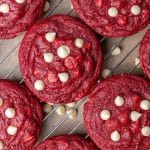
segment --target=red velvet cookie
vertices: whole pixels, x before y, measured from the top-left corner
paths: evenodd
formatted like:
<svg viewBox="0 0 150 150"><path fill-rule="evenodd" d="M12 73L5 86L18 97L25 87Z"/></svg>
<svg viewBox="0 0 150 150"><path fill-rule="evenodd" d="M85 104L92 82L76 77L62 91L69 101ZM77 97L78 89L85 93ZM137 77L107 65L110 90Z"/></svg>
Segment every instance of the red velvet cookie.
<svg viewBox="0 0 150 150"><path fill-rule="evenodd" d="M92 30L82 23L76 19L71 17L62 15L58 15L46 19L37 23L29 30L25 36L20 48L19 55L19 62L21 70L24 80L26 84L29 88L37 97L43 101L53 103L67 103L79 100L88 93L91 89L96 83L100 73L102 64L102 57L100 45L99 41L96 37Z"/></svg>
<svg viewBox="0 0 150 150"><path fill-rule="evenodd" d="M150 80L150 29L149 29L143 39L141 44L140 51L140 63L144 71L144 72L148 77Z"/></svg>
<svg viewBox="0 0 150 150"><path fill-rule="evenodd" d="M0 80L0 150L31 150L35 143L39 134L42 122L42 112L41 107L38 100L29 93L30 92L25 89L27 88L23 88L16 83L10 81L4 80Z"/></svg>
<svg viewBox="0 0 150 150"><path fill-rule="evenodd" d="M81 137L82 136L74 135L66 135L62 136L59 136L50 138L47 140L38 145L35 149L36 150L98 150L94 144L89 140L87 140Z"/></svg>
<svg viewBox="0 0 150 150"><path fill-rule="evenodd" d="M98 33L106 36L115 37L123 37L136 33L149 24L150 16L150 1L148 0L98 0L72 0L73 6L75 10L81 18L81 19Z"/></svg>
<svg viewBox="0 0 150 150"><path fill-rule="evenodd" d="M28 28L39 18L42 13L44 8L45 0L1 0L0 3L0 39L7 39L12 38L19 34L19 33L24 31Z"/></svg>
<svg viewBox="0 0 150 150"><path fill-rule="evenodd" d="M143 79L143 78L133 75L118 75L109 78L105 80L98 84L92 93L90 94L89 99L85 106L84 111L84 116L85 126L91 138L100 149L105 150L149 150L150 146L150 82Z"/></svg>

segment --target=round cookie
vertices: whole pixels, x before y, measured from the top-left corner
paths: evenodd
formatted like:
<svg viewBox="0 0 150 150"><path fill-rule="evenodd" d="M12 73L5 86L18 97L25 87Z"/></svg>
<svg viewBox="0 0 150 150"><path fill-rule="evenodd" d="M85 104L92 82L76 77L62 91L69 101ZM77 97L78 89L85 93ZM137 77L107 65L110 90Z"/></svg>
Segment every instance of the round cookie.
<svg viewBox="0 0 150 150"><path fill-rule="evenodd" d="M89 99L84 108L84 116L85 126L91 138L97 146L103 150L149 150L150 146L150 87L150 82L140 77L133 75L116 75L118 76L113 76L105 80L98 84L92 93L90 94Z"/></svg>
<svg viewBox="0 0 150 150"><path fill-rule="evenodd" d="M98 150L94 144L89 140L87 140L78 135L65 135L63 136L58 136L50 138L47 140L38 145L35 149L36 150L61 150L59 149L64 150Z"/></svg>
<svg viewBox="0 0 150 150"><path fill-rule="evenodd" d="M147 0L140 0L136 1L126 0L117 0L119 1L113 0L72 0L72 3L75 10L84 22L88 25L94 30L98 33L104 35L104 36L115 37L123 37L136 33L142 29L147 25L149 24L150 16L150 2Z"/></svg>
<svg viewBox="0 0 150 150"><path fill-rule="evenodd" d="M21 70L24 80L26 84L29 88L37 97L43 101L53 103L68 103L79 100L88 93L91 89L96 83L100 73L102 64L102 57L100 45L99 41L96 37L92 30L82 23L76 19L68 16L62 15L58 15L46 19L37 23L29 30L25 36L20 48L19 53L19 62Z"/></svg>
<svg viewBox="0 0 150 150"><path fill-rule="evenodd" d="M149 29L143 39L141 44L140 51L140 63L144 71L144 72L148 77L150 80L150 29Z"/></svg>
<svg viewBox="0 0 150 150"><path fill-rule="evenodd" d="M31 94L27 89L27 88L20 86L16 83L11 81L4 80L0 80L0 128L1 126L0 135L0 149L3 150L3 149L8 150L30 150L34 145L38 137L42 123L42 110L38 100L34 97Z"/></svg>
<svg viewBox="0 0 150 150"><path fill-rule="evenodd" d="M0 2L0 39L9 39L14 37L19 34L19 33L24 31L30 27L41 15L43 11L45 2L45 0L3 0L1 1Z"/></svg>

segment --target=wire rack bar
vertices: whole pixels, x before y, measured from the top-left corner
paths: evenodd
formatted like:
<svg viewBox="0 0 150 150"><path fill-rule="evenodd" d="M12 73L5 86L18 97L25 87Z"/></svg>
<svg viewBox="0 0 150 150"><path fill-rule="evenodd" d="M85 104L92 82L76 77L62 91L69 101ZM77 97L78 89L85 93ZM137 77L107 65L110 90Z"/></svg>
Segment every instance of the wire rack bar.
<svg viewBox="0 0 150 150"><path fill-rule="evenodd" d="M17 49L21 42L20 42L7 54L1 61L0 59L0 64L4 63L15 50Z"/></svg>
<svg viewBox="0 0 150 150"><path fill-rule="evenodd" d="M115 70L125 61L128 57L139 45L141 41L137 43L134 48L129 51L129 53L127 53L127 55L114 67L112 72L113 74Z"/></svg>
<svg viewBox="0 0 150 150"><path fill-rule="evenodd" d="M73 133L79 126L83 124L83 120L82 120L80 121L79 121L77 125L69 132L69 135Z"/></svg>
<svg viewBox="0 0 150 150"><path fill-rule="evenodd" d="M56 9L56 8L60 6L63 1L64 0L60 0L54 7L53 9L48 12L45 16L46 17L53 13Z"/></svg>

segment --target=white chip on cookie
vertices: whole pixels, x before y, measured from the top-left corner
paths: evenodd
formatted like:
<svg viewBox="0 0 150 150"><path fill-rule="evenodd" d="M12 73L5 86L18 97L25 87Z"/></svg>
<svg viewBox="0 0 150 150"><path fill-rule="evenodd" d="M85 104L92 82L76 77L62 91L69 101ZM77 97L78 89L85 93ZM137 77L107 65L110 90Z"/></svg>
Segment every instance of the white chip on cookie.
<svg viewBox="0 0 150 150"><path fill-rule="evenodd" d="M149 110L150 108L150 101L148 100L144 100L142 101L141 101L140 105L141 109L145 110Z"/></svg>
<svg viewBox="0 0 150 150"><path fill-rule="evenodd" d="M17 3L21 4L25 2L27 0L16 0Z"/></svg>
<svg viewBox="0 0 150 150"><path fill-rule="evenodd" d="M131 13L134 15L139 15L141 12L141 8L137 5L133 5L131 8Z"/></svg>
<svg viewBox="0 0 150 150"><path fill-rule="evenodd" d="M142 115L142 114L136 111L132 111L130 114L130 117L132 121L138 121L139 119Z"/></svg>
<svg viewBox="0 0 150 150"><path fill-rule="evenodd" d="M106 110L102 110L100 114L100 116L102 120L106 120L110 119L111 115L110 111L105 109Z"/></svg>
<svg viewBox="0 0 150 150"><path fill-rule="evenodd" d="M43 81L41 80L36 80L34 84L34 88L39 91L42 91L43 90L45 86Z"/></svg>
<svg viewBox="0 0 150 150"><path fill-rule="evenodd" d="M5 116L8 118L14 118L16 113L14 108L7 108L5 112Z"/></svg>
<svg viewBox="0 0 150 150"><path fill-rule="evenodd" d="M46 63L50 63L53 62L54 58L54 54L52 52L50 53L44 53L44 60Z"/></svg>
<svg viewBox="0 0 150 150"><path fill-rule="evenodd" d="M49 32L45 34L45 37L48 42L53 42L55 40L56 36L56 32Z"/></svg>
<svg viewBox="0 0 150 150"><path fill-rule="evenodd" d="M111 134L111 140L115 142L118 142L120 139L120 133L117 131L113 131Z"/></svg>
<svg viewBox="0 0 150 150"><path fill-rule="evenodd" d="M0 6L0 12L3 13L9 13L10 9L9 5L6 3L2 3Z"/></svg>
<svg viewBox="0 0 150 150"><path fill-rule="evenodd" d="M75 42L74 43L77 48L82 48L84 45L84 40L80 38L75 39Z"/></svg>
<svg viewBox="0 0 150 150"><path fill-rule="evenodd" d="M118 9L114 7L110 7L108 10L108 15L111 17L116 17L118 14Z"/></svg>
<svg viewBox="0 0 150 150"><path fill-rule="evenodd" d="M11 135L15 135L17 132L17 127L15 126L8 126L7 131L8 134Z"/></svg>
<svg viewBox="0 0 150 150"><path fill-rule="evenodd" d="M68 46L64 45L62 46L60 46L57 50L57 55L61 58L65 58L69 56L70 54L70 48Z"/></svg>
<svg viewBox="0 0 150 150"><path fill-rule="evenodd" d="M117 96L114 101L116 106L123 106L125 102L124 103L124 98L120 96Z"/></svg>
<svg viewBox="0 0 150 150"><path fill-rule="evenodd" d="M61 82L65 83L66 82L69 80L69 74L66 72L62 72L64 73L59 73L58 76Z"/></svg>
<svg viewBox="0 0 150 150"><path fill-rule="evenodd" d="M150 127L148 126L144 126L141 131L142 135L145 136L150 136Z"/></svg>

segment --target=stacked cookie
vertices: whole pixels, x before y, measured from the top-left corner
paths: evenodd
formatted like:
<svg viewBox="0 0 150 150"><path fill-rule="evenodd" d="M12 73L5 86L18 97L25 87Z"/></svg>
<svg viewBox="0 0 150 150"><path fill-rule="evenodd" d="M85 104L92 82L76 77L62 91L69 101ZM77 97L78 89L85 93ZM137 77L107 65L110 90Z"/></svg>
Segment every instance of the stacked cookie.
<svg viewBox="0 0 150 150"><path fill-rule="evenodd" d="M1 126L0 135L0 149L3 150L12 150L10 149L17 150L27 150L33 148L34 145L36 141L40 131L42 123L42 110L39 102L30 92L27 88L23 87L12 81L0 80L0 128Z"/></svg>
<svg viewBox="0 0 150 150"><path fill-rule="evenodd" d="M0 39L12 38L29 28L21 44L19 52L19 65L25 83L29 90L25 87L10 81L0 80L0 110L1 114L0 149L26 150L30 149L45 150L95 150L99 149L106 150L148 150L150 147L150 81L134 75L121 75L113 76L97 84L101 72L103 60L101 47L98 39L93 31L94 30L98 33L110 37L124 37L138 32L149 24L150 16L150 2L146 0L133 1L113 0L108 1L100 0L72 0L73 6L75 10L81 18L87 25L75 18L64 15L57 15L49 17L36 23L35 22L41 15L44 8L45 0L16 0L10 1L4 0L0 2ZM42 122L42 114L41 107L37 99L38 97L42 102L58 104L65 104L75 102L88 95L88 101L85 105L84 110L84 120L85 126L89 135L98 148L91 142L77 135L68 135L53 137L41 143L37 147L33 148L39 134ZM149 79L150 73L150 31L148 31L145 36L141 44L140 53L141 63L144 71ZM88 27L89 25L93 30Z"/></svg>
<svg viewBox="0 0 150 150"><path fill-rule="evenodd" d="M31 0L4 0L0 1L0 39L7 39L15 37L15 36L29 28L41 15L43 11L45 2L45 0L35 0L29 1Z"/></svg>
<svg viewBox="0 0 150 150"><path fill-rule="evenodd" d="M61 150L59 149L66 150L98 150L98 149L90 140L86 140L80 136L78 135L66 135L64 136L58 136L50 138L37 146L35 149L36 150Z"/></svg>
<svg viewBox="0 0 150 150"><path fill-rule="evenodd" d="M138 149L141 150L148 150L150 147L150 91L149 86L150 88L150 82L140 77L133 75L116 75L118 76L113 76L100 83L95 87L94 91L90 94L89 99L84 108L84 116L85 126L90 136L97 146L103 150L127 150L125 149L132 150Z"/></svg>
<svg viewBox="0 0 150 150"><path fill-rule="evenodd" d="M87 26L82 23L76 19L68 16L61 15L57 15L46 19L39 22L31 27L25 36L21 45L19 53L19 61L20 67L24 80L26 84L33 93L44 102L55 103L68 103L80 100L81 98L89 93L98 80L102 65L102 54L99 42L92 30Z"/></svg>
<svg viewBox="0 0 150 150"><path fill-rule="evenodd" d="M149 24L150 16L150 5L149 1L145 0L134 1L128 0L125 1L121 0L115 1L117 0L104 1L106 0L72 0L72 3L75 10L84 22L88 25L94 30L98 33L106 36L115 37L123 37L136 33L145 27Z"/></svg>

